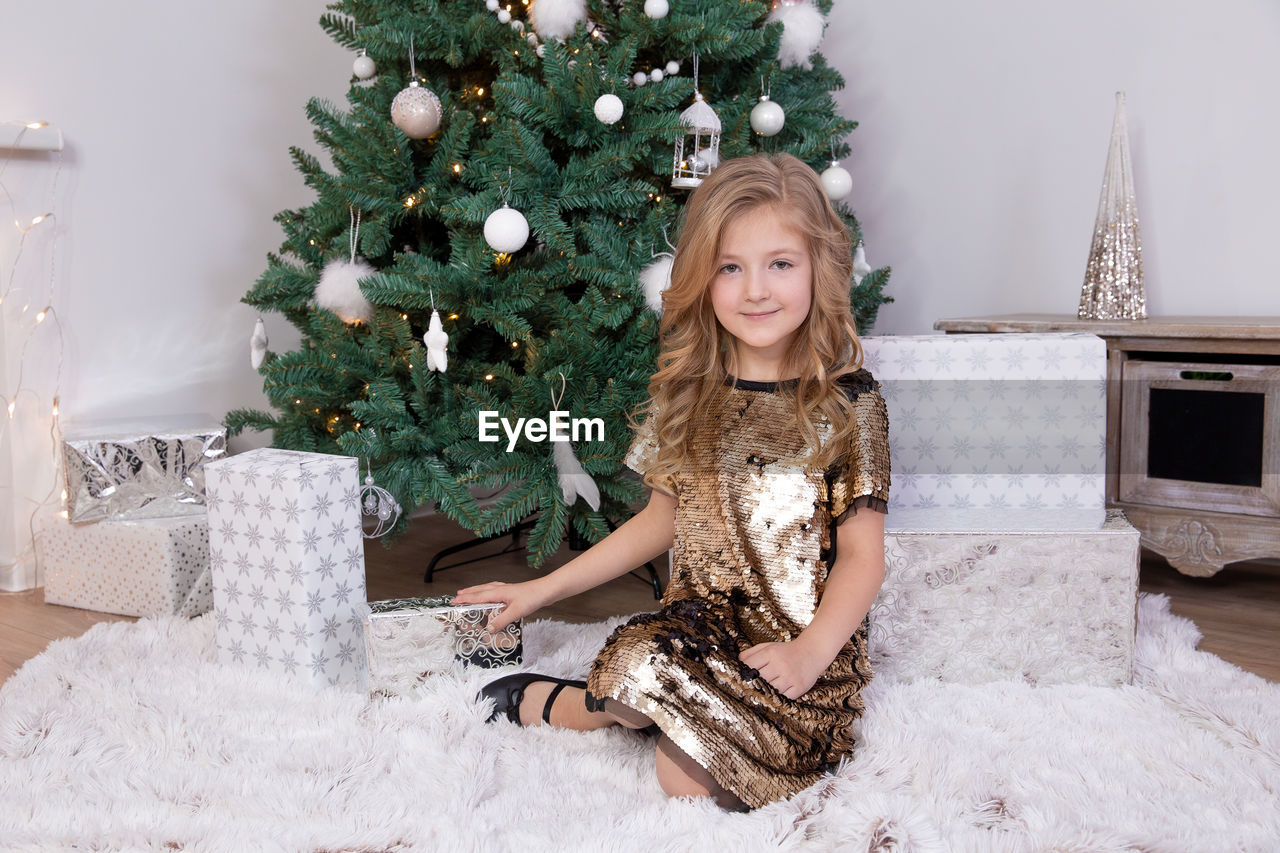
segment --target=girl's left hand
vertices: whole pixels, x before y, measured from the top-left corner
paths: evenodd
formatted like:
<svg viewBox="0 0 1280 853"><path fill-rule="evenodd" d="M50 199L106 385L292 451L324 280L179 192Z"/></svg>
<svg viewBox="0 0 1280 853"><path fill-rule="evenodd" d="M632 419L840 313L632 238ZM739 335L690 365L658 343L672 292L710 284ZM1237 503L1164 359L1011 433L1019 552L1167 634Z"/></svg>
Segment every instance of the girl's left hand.
<svg viewBox="0 0 1280 853"><path fill-rule="evenodd" d="M751 647L740 653L740 660L758 671L765 680L786 697L793 700L797 699L811 688L831 662L823 660L798 638L788 642L766 642Z"/></svg>

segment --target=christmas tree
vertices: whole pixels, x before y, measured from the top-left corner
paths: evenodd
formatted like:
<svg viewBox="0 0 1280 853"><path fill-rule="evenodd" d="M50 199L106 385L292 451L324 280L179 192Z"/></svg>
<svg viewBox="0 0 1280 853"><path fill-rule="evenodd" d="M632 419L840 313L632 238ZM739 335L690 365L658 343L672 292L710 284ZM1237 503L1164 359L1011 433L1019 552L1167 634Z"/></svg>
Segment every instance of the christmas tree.
<svg viewBox="0 0 1280 853"><path fill-rule="evenodd" d="M539 566L562 542L568 526L595 542L643 496L643 488L621 463L631 437L627 415L643 400L655 362L660 303L639 281L660 285L688 189L724 159L760 152L788 151L820 171L833 198L849 193L848 173L838 166L855 123L838 115L831 95L844 81L816 50L830 1L769 4L752 0L512 0L340 0L320 20L335 41L357 53L347 110L314 98L307 107L318 140L332 155L333 171L297 147L292 159L317 197L311 205L276 215L286 240L244 302L283 315L303 333L298 351L271 354L255 333L255 358L275 414L240 409L227 415L229 432L272 429L276 447L356 455L369 461L377 481L408 507L434 501L437 509L480 535L500 533L533 516L529 561ZM569 443L518 439L479 440L483 411L508 420L547 418L553 409L598 426ZM888 274L862 266L850 289L860 332L871 328ZM481 486L502 489L494 501L481 507L471 492ZM839 204L859 248L858 221Z"/></svg>

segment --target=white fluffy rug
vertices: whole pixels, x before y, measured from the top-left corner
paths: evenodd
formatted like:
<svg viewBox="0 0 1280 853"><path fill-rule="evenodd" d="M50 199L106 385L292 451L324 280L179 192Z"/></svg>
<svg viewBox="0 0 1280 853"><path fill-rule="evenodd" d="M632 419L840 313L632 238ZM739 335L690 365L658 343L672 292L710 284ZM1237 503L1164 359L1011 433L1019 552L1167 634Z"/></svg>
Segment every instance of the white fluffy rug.
<svg viewBox="0 0 1280 853"><path fill-rule="evenodd" d="M587 734L482 722L487 713L472 697L493 672L480 670L436 680L415 698L367 703L358 694L324 693L215 663L211 618L99 624L81 638L57 641L0 689L0 849L639 851L1249 851L1280 850L1280 688L1194 648L1200 636L1192 622L1170 615L1165 596L1142 596L1140 605L1136 684L1126 688L1034 687L1008 682L978 686L895 683L892 671L881 671L869 689L859 752L840 772L792 799L745 814L724 814L704 800L667 800L654 780L652 742L618 729ZM582 675L615 621L587 626L538 621L525 628L528 668L564 675Z"/></svg>

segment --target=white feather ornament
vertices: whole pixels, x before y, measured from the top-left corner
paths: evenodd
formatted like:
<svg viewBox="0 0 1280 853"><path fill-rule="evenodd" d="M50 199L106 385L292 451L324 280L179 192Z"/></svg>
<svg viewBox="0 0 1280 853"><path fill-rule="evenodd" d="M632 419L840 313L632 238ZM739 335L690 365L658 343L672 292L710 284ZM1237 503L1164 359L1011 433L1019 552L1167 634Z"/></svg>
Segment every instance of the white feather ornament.
<svg viewBox="0 0 1280 853"><path fill-rule="evenodd" d="M368 322L372 315L373 306L364 296L360 288L359 279L374 275L375 269L363 260L351 261L342 258L330 261L325 267L315 290L315 301L317 305L333 312L347 323Z"/></svg>
<svg viewBox="0 0 1280 853"><path fill-rule="evenodd" d="M862 279L873 270L867 262L863 244L860 243L856 248L853 261L853 273L855 284L860 284Z"/></svg>
<svg viewBox="0 0 1280 853"><path fill-rule="evenodd" d="M563 39L571 34L577 24L585 18L586 10L586 0L536 0L529 12L529 18L537 34L544 40Z"/></svg>
<svg viewBox="0 0 1280 853"><path fill-rule="evenodd" d="M782 68L797 67L808 70L812 68L810 57L817 49L821 41L825 23L821 12L807 1L791 5L781 5L770 13L767 19L770 22L780 21L783 25L784 31L779 43L778 60Z"/></svg>
<svg viewBox="0 0 1280 853"><path fill-rule="evenodd" d="M575 456L569 442L565 441L553 442L553 458L558 474L558 480L566 506L572 506L580 496L593 510L598 511L600 502L599 490L592 477L586 473Z"/></svg>
<svg viewBox="0 0 1280 853"><path fill-rule="evenodd" d="M428 329L422 337L427 350L427 366L430 371L446 372L448 335L443 331L438 310L433 310L429 323Z"/></svg>
<svg viewBox="0 0 1280 853"><path fill-rule="evenodd" d="M263 320L260 316L256 322L250 341L251 363L254 370L258 370L264 361L269 344Z"/></svg>
<svg viewBox="0 0 1280 853"><path fill-rule="evenodd" d="M670 286L673 261L673 255L664 252L657 255L654 261L642 269L638 276L644 294L646 305L652 310L660 315L662 311L662 294Z"/></svg>

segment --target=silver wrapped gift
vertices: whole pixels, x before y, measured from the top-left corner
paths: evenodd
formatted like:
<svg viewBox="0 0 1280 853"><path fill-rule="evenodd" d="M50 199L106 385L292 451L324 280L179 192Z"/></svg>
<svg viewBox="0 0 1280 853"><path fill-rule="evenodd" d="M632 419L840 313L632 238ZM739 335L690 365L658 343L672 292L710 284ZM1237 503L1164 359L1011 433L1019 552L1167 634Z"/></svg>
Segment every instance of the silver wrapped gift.
<svg viewBox="0 0 1280 853"><path fill-rule="evenodd" d="M369 691L376 695L393 696L408 693L432 675L468 665L490 668L521 663L523 652L521 624L518 620L492 636L484 629L489 617L502 604L452 605L449 596L393 599L368 603L365 607L365 640L369 672Z"/></svg>
<svg viewBox="0 0 1280 853"><path fill-rule="evenodd" d="M180 415L142 421L121 420L78 423L63 432L63 448L68 517L73 522L169 517L204 513L205 494L204 463L226 455L226 429L210 415Z"/></svg>

